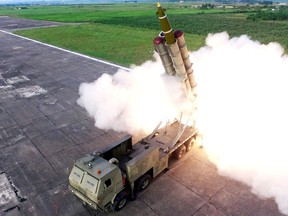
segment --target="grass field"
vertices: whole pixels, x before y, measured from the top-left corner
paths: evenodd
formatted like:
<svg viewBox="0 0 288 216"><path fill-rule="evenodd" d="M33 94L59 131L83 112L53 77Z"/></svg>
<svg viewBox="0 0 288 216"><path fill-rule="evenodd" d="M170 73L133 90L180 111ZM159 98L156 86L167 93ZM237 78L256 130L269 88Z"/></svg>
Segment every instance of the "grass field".
<svg viewBox="0 0 288 216"><path fill-rule="evenodd" d="M73 25L68 25L50 28L28 30L16 32L18 34L48 43L68 49L107 60L116 63L127 66L131 64L140 64L152 57L153 49L153 38L159 33L160 29L158 19L155 13L157 7L153 4L111 4L89 5L52 6L30 7L26 9L16 10L14 8L0 7L0 15L5 15L43 20L74 23ZM280 43L288 50L288 21L254 21L245 19L254 11L245 9L245 11L238 9L215 9L205 10L193 8L188 4L173 4L163 3L163 6L167 8L167 13L174 28L182 29L185 33L185 37L189 50L196 50L204 45L207 34L226 31L232 36L238 36L246 34L252 37L252 39L267 43L272 41L276 41ZM82 24L77 25L77 23L86 23Z"/></svg>
<svg viewBox="0 0 288 216"><path fill-rule="evenodd" d="M126 66L133 64L140 64L147 60L151 59L154 50L153 43L153 39L160 31L141 28L126 27L109 25L94 23L96 24L71 25L49 28L49 35L46 30L40 29L28 30L17 32L26 37L38 40L61 47L62 47L88 55L103 59ZM190 35L186 41L190 48L198 49L204 44L204 37L195 35Z"/></svg>

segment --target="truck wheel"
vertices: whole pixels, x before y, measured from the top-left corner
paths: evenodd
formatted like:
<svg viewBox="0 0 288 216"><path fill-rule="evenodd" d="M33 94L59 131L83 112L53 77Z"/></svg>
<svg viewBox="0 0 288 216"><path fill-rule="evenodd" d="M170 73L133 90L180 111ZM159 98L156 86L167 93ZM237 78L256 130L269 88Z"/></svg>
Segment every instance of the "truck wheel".
<svg viewBox="0 0 288 216"><path fill-rule="evenodd" d="M186 152L189 152L192 148L195 141L195 138L193 137L189 139L185 144L186 148Z"/></svg>
<svg viewBox="0 0 288 216"><path fill-rule="evenodd" d="M142 191L146 189L150 183L151 179L151 176L148 174L143 175L145 176L140 177L140 179L139 179L136 187L137 191Z"/></svg>
<svg viewBox="0 0 288 216"><path fill-rule="evenodd" d="M182 158L186 152L186 147L187 146L183 145L181 146L177 149L175 150L174 155L174 156L177 160Z"/></svg>
<svg viewBox="0 0 288 216"><path fill-rule="evenodd" d="M127 201L127 199L124 193L120 193L120 195L119 193L115 199L114 204L114 210L118 211L122 209L126 205Z"/></svg>

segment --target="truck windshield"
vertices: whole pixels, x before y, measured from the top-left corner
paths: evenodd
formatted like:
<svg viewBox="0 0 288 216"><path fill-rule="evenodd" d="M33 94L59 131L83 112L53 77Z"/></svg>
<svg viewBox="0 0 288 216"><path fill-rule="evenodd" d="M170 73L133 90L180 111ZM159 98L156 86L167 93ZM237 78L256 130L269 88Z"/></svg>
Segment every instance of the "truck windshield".
<svg viewBox="0 0 288 216"><path fill-rule="evenodd" d="M79 184L81 184L81 183L83 179L84 172L76 166L74 166L69 177L69 180L71 180Z"/></svg>
<svg viewBox="0 0 288 216"><path fill-rule="evenodd" d="M76 166L74 166L69 177L69 180L75 182L76 184L76 188L84 190L92 194L95 194L97 188L98 182L98 180L86 172L85 172Z"/></svg>
<svg viewBox="0 0 288 216"><path fill-rule="evenodd" d="M86 190L91 193L94 194L96 193L97 186L98 184L98 180L92 176L87 173L84 173L84 177L82 183L83 187L85 185Z"/></svg>

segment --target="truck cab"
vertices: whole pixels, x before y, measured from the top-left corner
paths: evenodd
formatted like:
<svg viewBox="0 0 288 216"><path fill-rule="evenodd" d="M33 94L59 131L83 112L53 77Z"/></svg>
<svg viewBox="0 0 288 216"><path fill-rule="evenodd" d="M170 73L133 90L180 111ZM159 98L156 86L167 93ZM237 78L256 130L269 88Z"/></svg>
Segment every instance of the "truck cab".
<svg viewBox="0 0 288 216"><path fill-rule="evenodd" d="M125 189L125 174L121 172L121 171L118 165L120 158L132 149L132 140L131 136L126 136L121 140L120 140L108 149L104 150L103 153L101 152L94 153L90 155L87 155L77 160L74 165L69 176L69 187L70 191L83 201L84 204L88 204L92 207L101 211L106 210L110 204L118 205L122 203L116 203L119 199L118 194ZM115 206L116 208L120 206Z"/></svg>

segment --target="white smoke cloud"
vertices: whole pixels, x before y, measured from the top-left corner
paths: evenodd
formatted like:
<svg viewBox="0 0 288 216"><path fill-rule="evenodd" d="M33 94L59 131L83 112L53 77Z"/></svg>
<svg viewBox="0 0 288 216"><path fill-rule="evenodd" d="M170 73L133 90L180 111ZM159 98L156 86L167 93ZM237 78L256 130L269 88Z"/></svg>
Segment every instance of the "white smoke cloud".
<svg viewBox="0 0 288 216"><path fill-rule="evenodd" d="M185 108L182 107L191 107L189 100L186 98L182 83L178 78L163 74L164 70L158 56L155 54L156 61L149 61L140 66L134 66L130 71L120 70L114 75L103 74L100 78L92 83L82 83L79 90L80 96L78 104L84 107L91 116L95 118L95 126L104 129L112 129L119 132L127 132L134 135L143 135L153 131L160 121L164 119L172 119L179 116L179 112Z"/></svg>
<svg viewBox="0 0 288 216"><path fill-rule="evenodd" d="M284 49L277 43L262 44L244 35L240 37L231 38L225 33L209 34L206 40L206 46L190 54L191 59L197 84L198 99L197 125L203 134L203 144L211 159L217 166L221 174L226 175L244 182L252 187L252 191L262 197L274 197L281 212L288 214L288 156L288 135L286 131L288 119L288 104L285 100L288 96L288 57L284 54ZM179 111L187 110L189 114L193 109L191 101L187 101L183 90L182 82L175 77L170 77L163 74L163 67L158 57L155 62L150 61L140 66L132 68L130 72L119 70L114 76L103 74L95 83L81 83L79 104L84 107L95 120L95 126L104 129L110 129L127 132L131 134L150 133L163 118L171 118L179 115Z"/></svg>
<svg viewBox="0 0 288 216"><path fill-rule="evenodd" d="M209 34L206 40L206 46L191 54L191 59L194 63L193 67L198 85L198 126L203 133L203 145L208 152L212 161L216 164L222 174L241 180L252 187L252 191L262 197L274 197L281 212L288 214L288 159L287 155L288 149L288 135L287 131L288 115L288 104L286 100L288 96L288 57L284 54L284 49L277 43L262 44L252 40L246 35L230 39L226 32L217 34Z"/></svg>

